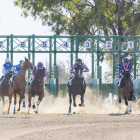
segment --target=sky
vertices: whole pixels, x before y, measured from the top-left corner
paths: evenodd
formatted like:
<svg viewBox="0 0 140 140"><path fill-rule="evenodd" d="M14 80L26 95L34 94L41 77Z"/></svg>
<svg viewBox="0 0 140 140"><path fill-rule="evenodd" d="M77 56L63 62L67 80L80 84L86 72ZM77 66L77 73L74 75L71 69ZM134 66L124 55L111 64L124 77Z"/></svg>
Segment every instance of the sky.
<svg viewBox="0 0 140 140"><path fill-rule="evenodd" d="M30 16L26 18L25 18L22 16L21 15L22 11L20 7L15 7L13 1L14 0L0 0L0 35L12 35L10 34L17 35L33 35L31 34L40 35L54 35L54 32L51 31L51 27L46 26L42 26L42 24L41 20L37 19L38 20L34 20L34 18ZM36 64L40 61L45 63L46 59L48 62L49 56L48 54L37 54L35 57L35 64ZM90 55L86 55L86 58L85 55L81 54L82 55L79 55L87 65L89 68L91 73L91 59ZM14 54L14 58L13 61L14 65L18 64L20 60L24 59L24 56L28 57L27 56L27 54ZM57 62L60 61L65 61L70 59L69 56L69 54L58 54L57 57ZM1 69L6 57L6 54L0 54L1 56L0 63ZM109 69L107 67L103 69L103 73ZM0 69L0 71L0 77L2 74ZM0 41L2 41L1 39L0 37Z"/></svg>

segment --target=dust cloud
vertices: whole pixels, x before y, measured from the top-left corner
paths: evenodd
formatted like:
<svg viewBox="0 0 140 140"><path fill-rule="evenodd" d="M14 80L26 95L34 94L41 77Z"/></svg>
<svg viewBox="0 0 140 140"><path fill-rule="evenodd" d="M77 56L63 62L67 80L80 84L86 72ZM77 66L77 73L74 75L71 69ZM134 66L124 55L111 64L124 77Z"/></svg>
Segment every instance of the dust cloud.
<svg viewBox="0 0 140 140"><path fill-rule="evenodd" d="M2 103L2 99L0 102L0 116L2 113L3 106Z"/></svg>
<svg viewBox="0 0 140 140"><path fill-rule="evenodd" d="M120 110L119 110L117 101L112 103L108 102L100 96L89 89L87 89L85 94L84 99L85 107L79 107L80 102L81 102L79 94L76 98L76 101L77 107L74 107L73 104L73 99L72 102L71 109L72 113L76 113L97 114L113 114L124 113L126 107L124 101L122 101L121 105L122 109ZM68 95L64 98L57 96L59 97L54 97L54 96L48 93L45 93L45 96L39 106L39 113L42 114L66 114L68 113L69 105L69 99ZM132 104L133 115L134 114L140 113L140 109L138 105L140 101L139 99L137 102ZM27 113L28 109L28 96L27 93L25 97L26 103L26 108L22 108L21 106L21 112L20 110L19 114L23 114ZM12 101L10 113L13 113L13 108L14 106L13 101ZM0 103L0 115L2 112L2 108L3 108L2 104L2 100ZM6 111L8 108L8 98L5 107ZM34 114L34 111L31 106L30 112ZM35 99L35 103L36 107L37 107L36 103L38 98L37 96ZM18 99L17 102L16 108L18 108ZM33 105L33 102L30 104ZM22 107L22 104L21 105Z"/></svg>
<svg viewBox="0 0 140 140"><path fill-rule="evenodd" d="M124 113L126 107L123 101L121 105L122 109L118 111L118 105L117 101L112 103L106 102L102 97L95 93L95 94L89 89L87 89L85 95L84 99L85 107L79 107L80 102L80 96L78 96L76 97L76 101L77 107L73 107L73 102L72 100L71 110L72 108L72 113L80 113L97 114L107 114ZM46 93L46 95L42 102L41 103L39 107L39 112L43 114L50 113L68 113L69 105L69 98L67 93L67 96L65 98L57 97L53 97L55 96ZM140 113L137 109L136 104L133 103L133 113Z"/></svg>

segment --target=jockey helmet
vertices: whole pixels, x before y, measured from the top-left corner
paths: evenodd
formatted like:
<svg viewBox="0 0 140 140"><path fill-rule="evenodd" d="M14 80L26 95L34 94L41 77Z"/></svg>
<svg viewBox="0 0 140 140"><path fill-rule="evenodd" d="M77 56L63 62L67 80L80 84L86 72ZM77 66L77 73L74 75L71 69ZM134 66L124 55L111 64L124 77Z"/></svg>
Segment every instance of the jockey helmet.
<svg viewBox="0 0 140 140"><path fill-rule="evenodd" d="M21 60L19 62L20 64L24 62L25 61Z"/></svg>
<svg viewBox="0 0 140 140"><path fill-rule="evenodd" d="M129 61L128 58L124 58L123 60L124 62L128 62Z"/></svg>
<svg viewBox="0 0 140 140"><path fill-rule="evenodd" d="M9 58L6 58L5 61L5 63L10 63L10 62Z"/></svg>
<svg viewBox="0 0 140 140"><path fill-rule="evenodd" d="M37 65L39 67L43 67L43 65L40 61Z"/></svg>
<svg viewBox="0 0 140 140"><path fill-rule="evenodd" d="M77 59L77 63L80 64L82 64L82 60L81 59Z"/></svg>

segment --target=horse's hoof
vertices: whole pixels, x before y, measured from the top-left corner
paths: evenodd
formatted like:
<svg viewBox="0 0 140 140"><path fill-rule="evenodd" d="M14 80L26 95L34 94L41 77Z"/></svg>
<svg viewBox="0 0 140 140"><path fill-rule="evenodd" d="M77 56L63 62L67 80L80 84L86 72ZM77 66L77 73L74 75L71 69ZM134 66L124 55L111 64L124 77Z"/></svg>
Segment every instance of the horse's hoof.
<svg viewBox="0 0 140 140"><path fill-rule="evenodd" d="M34 109L37 107L34 105L31 107Z"/></svg>
<svg viewBox="0 0 140 140"><path fill-rule="evenodd" d="M80 108L82 105L83 104L79 104Z"/></svg>
<svg viewBox="0 0 140 140"><path fill-rule="evenodd" d="M71 110L69 110L68 112L70 115L71 111Z"/></svg>
<svg viewBox="0 0 140 140"><path fill-rule="evenodd" d="M129 109L129 112L132 112L132 109Z"/></svg>
<svg viewBox="0 0 140 140"><path fill-rule="evenodd" d="M39 114L37 110L33 112L37 113L35 114Z"/></svg>
<svg viewBox="0 0 140 140"><path fill-rule="evenodd" d="M74 108L75 107L78 105L74 104Z"/></svg>
<svg viewBox="0 0 140 140"><path fill-rule="evenodd" d="M13 114L16 114L14 111Z"/></svg>
<svg viewBox="0 0 140 140"><path fill-rule="evenodd" d="M20 110L18 107L17 111L19 112Z"/></svg>

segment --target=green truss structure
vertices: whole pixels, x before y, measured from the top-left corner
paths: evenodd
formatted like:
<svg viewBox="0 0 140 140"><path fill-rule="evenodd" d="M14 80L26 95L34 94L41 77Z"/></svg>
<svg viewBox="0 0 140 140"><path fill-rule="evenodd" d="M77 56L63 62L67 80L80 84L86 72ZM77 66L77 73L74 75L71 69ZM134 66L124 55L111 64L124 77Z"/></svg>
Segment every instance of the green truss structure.
<svg viewBox="0 0 140 140"><path fill-rule="evenodd" d="M28 35L16 35L10 34L12 35L1 35L0 38L0 43L2 42L3 46L0 44L0 53L5 53L7 54L7 58L10 58L12 63L13 61L13 56L17 53L28 53L28 58L32 58L32 62L34 66L35 64L35 54L40 53L44 53L49 55L49 79L57 79L56 81L49 81L53 83L53 82L57 84L58 77L58 70L56 58L58 53L69 53L70 55L70 66L72 66L74 61L78 59L78 54L83 53L87 54L91 54L91 69L92 79L102 79L101 76L101 71L100 73L97 69L97 74L95 74L95 66L98 68L100 65L100 55L105 54L111 54L113 59L113 68L112 66L113 74L113 79L117 79L119 75L119 71L118 67L121 62L121 58L122 54L125 54L129 56L133 57L133 73L134 79L139 79L140 75L139 70L140 46L140 36L86 36L81 36L77 35L73 36L56 36L58 35L50 36ZM106 42L109 41L112 43L108 48ZM47 42L45 46L44 48L42 44L43 42ZM132 43L130 47L128 47L128 42ZM23 41L26 45L21 46ZM85 42L89 43L87 47L86 46ZM52 67L54 67L54 72L52 71Z"/></svg>

